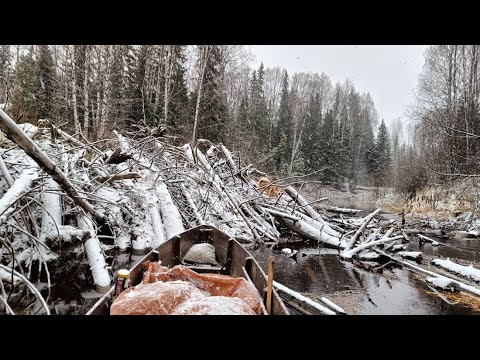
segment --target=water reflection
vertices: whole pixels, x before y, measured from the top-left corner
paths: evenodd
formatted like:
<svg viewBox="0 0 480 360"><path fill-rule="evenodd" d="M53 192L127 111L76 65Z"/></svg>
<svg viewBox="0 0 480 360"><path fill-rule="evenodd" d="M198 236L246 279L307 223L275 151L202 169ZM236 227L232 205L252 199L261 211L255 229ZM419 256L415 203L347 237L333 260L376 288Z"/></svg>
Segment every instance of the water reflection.
<svg viewBox="0 0 480 360"><path fill-rule="evenodd" d="M412 272L399 268L394 262L383 266L373 263L362 268L339 258L336 251L323 253L317 248L305 243L295 244L295 248L300 251L296 261L281 253L276 250L251 250L252 254L265 270L268 257L273 254L275 258L275 280L301 293L315 297L332 295L348 313L363 314L462 314L480 314L466 306L448 304L432 292L427 285Z"/></svg>

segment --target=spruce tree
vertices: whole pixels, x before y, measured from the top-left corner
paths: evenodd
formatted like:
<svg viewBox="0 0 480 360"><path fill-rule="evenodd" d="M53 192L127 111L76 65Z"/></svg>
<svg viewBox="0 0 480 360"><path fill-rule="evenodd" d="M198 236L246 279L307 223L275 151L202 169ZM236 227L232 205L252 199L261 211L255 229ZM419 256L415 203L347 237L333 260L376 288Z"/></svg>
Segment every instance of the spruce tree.
<svg viewBox="0 0 480 360"><path fill-rule="evenodd" d="M35 87L36 103L36 121L40 118L51 118L51 112L54 106L54 95L55 75L55 67L51 51L48 45L39 45L35 71L36 75L36 80L37 82Z"/></svg>
<svg viewBox="0 0 480 360"><path fill-rule="evenodd" d="M212 45L207 61L205 69L203 91L199 113L199 117L198 138L204 138L209 140L214 143L225 142L226 138L226 125L228 121L228 110L223 97L220 91L220 82L221 80L220 65L223 59L218 45Z"/></svg>
<svg viewBox="0 0 480 360"><path fill-rule="evenodd" d="M34 122L36 115L36 108L37 104L36 97L38 80L36 76L35 61L33 55L33 48L32 46L26 54L21 55L16 66L16 72L12 92L12 110L13 117L16 121L27 122Z"/></svg>
<svg viewBox="0 0 480 360"><path fill-rule="evenodd" d="M172 77L171 86L171 95L169 107L169 113L167 125L170 135L175 135L174 142L178 144L185 142L186 129L186 125L190 119L189 116L189 100L186 82L186 72L187 70L185 66L186 58L184 45L175 45L173 48L173 56L175 60Z"/></svg>
<svg viewBox="0 0 480 360"><path fill-rule="evenodd" d="M280 169L282 164L288 164L291 155L293 143L293 123L292 112L290 104L289 93L288 74L286 70L285 70L282 82L282 87L280 104L279 109L279 116L273 137L273 145L279 149L275 168Z"/></svg>
<svg viewBox="0 0 480 360"><path fill-rule="evenodd" d="M336 127L334 113L330 108L325 115L321 131L320 144L320 152L321 166L326 168L322 173L321 178L327 181L334 181L338 173L338 144L335 137L336 133Z"/></svg>
<svg viewBox="0 0 480 360"><path fill-rule="evenodd" d="M300 154L299 158L303 159L303 171L306 173L319 170L320 166L320 152L321 128L322 118L320 98L318 92L315 97L311 96L309 103L309 109L307 113L302 141L300 147Z"/></svg>
<svg viewBox="0 0 480 360"><path fill-rule="evenodd" d="M378 132L376 144L375 143L376 166L375 170L376 184L378 186L382 186L386 184L391 167L391 156L390 141L388 131L386 127L383 119L382 119Z"/></svg>

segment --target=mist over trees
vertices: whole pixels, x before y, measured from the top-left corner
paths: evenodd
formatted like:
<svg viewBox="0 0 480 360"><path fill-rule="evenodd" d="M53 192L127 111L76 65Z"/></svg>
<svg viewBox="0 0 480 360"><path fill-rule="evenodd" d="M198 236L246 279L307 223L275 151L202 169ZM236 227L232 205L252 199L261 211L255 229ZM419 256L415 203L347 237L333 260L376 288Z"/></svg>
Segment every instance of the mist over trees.
<svg viewBox="0 0 480 360"><path fill-rule="evenodd" d="M214 143L223 142L226 146L240 154L243 160L272 175L286 176L310 174L308 179L334 183L346 181L353 185L392 185L409 150L395 137L391 137L383 120L379 119L373 100L368 93L360 93L350 80L334 85L326 73L289 73L280 67L266 68L262 64L257 68L251 68L252 57L247 47L222 45L185 46L179 45L60 45L16 46L2 45L0 49L0 103L8 103L8 111L16 121L36 124L39 119L47 119L74 134L95 141L110 136L111 130L116 129L130 134L147 125L153 133L163 134L175 145L206 139ZM449 172L462 171L475 159L478 144L466 135L476 131L474 117L478 100L475 75L471 80L472 60L476 66L477 50L458 48L454 55L456 66L451 85L444 84L446 74L433 63L428 71L438 77L422 86L426 97L451 89L448 99L440 97L438 107L428 107L426 103L418 111L430 121L438 121L438 110L442 113L442 126L457 137L435 134L450 141L441 143L449 153ZM443 57L446 65L452 50L432 51L433 58ZM420 144L432 154L436 152L431 143ZM462 148L467 152L466 160L457 161ZM432 130L425 121L425 126L419 126L418 133ZM455 121L447 120L454 113ZM442 88L432 89L440 82Z"/></svg>

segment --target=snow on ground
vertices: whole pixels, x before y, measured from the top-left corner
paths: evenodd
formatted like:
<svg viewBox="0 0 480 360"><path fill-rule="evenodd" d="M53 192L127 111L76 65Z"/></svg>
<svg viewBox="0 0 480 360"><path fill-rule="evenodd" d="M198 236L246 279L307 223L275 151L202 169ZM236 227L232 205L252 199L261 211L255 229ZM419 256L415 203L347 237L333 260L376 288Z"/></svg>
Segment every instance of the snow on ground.
<svg viewBox="0 0 480 360"><path fill-rule="evenodd" d="M455 263L448 259L432 259L432 264L447 270L458 275L462 276L477 282L480 282L480 270L473 267L472 265L468 266L463 266Z"/></svg>

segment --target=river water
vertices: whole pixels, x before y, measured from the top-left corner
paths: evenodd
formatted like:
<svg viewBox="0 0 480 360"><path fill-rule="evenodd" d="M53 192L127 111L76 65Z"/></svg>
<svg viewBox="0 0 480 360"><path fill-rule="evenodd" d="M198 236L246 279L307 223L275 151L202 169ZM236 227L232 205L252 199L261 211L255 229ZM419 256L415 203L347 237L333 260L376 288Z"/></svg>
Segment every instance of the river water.
<svg viewBox="0 0 480 360"><path fill-rule="evenodd" d="M452 301L429 287L421 276L394 263L382 264L371 262L354 263L340 259L338 250L324 248L312 241L302 241L276 245L267 249L250 251L265 270L269 255L275 255L275 280L284 285L313 299L325 296L345 309L348 314L383 315L414 315L480 314L478 307L462 301L452 305ZM472 261L480 261L480 240L436 239L443 242L463 249L456 249L444 246L433 247L428 243L420 247L418 241L412 236L407 248L412 251L421 251L426 255ZM338 206L364 209L358 216L364 216L375 209L371 203L349 203ZM295 259L281 252L284 247L299 251ZM392 219L399 220L395 214L381 213L379 217L385 220Z"/></svg>

